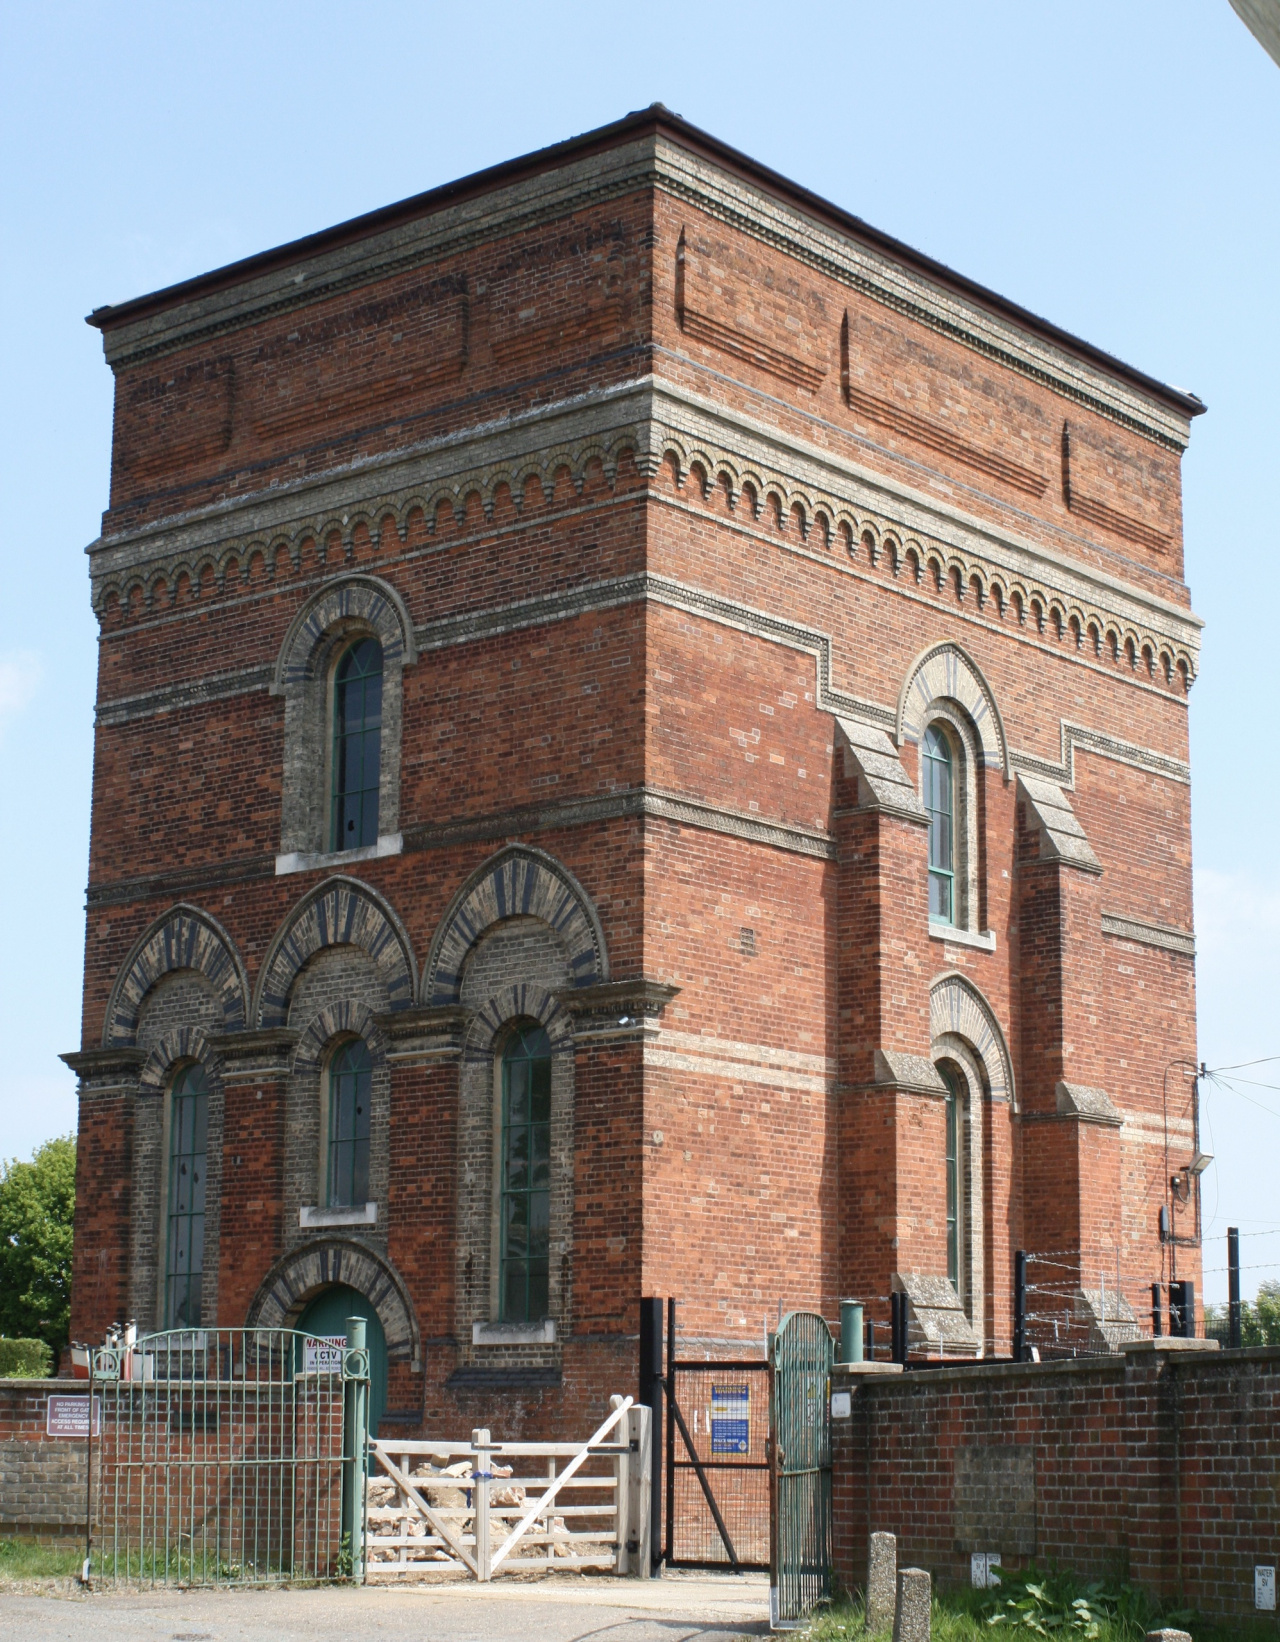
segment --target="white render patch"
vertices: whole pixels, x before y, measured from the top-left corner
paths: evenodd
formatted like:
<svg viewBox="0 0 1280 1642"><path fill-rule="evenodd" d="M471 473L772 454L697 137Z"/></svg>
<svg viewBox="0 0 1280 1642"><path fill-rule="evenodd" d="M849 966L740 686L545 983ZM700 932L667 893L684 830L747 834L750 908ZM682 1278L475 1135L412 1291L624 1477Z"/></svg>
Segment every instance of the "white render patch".
<svg viewBox="0 0 1280 1642"><path fill-rule="evenodd" d="M302 1206L299 1210L299 1225L302 1230L310 1229L377 1225L378 1218L378 1204L373 1202L344 1206Z"/></svg>
<svg viewBox="0 0 1280 1642"><path fill-rule="evenodd" d="M522 1346L555 1343L557 1337L555 1319L548 1318L534 1324L495 1322L472 1322L472 1346Z"/></svg>
<svg viewBox="0 0 1280 1642"><path fill-rule="evenodd" d="M374 844L341 851L319 852L288 852L277 855L275 859L275 872L277 876L312 870L344 867L358 862L398 855L403 852L403 834L397 832L380 836Z"/></svg>

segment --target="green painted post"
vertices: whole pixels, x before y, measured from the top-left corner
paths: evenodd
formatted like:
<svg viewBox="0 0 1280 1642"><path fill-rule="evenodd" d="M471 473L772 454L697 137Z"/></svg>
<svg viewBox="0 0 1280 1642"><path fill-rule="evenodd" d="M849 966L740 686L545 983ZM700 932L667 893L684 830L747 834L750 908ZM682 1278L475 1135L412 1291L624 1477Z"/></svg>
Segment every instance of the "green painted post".
<svg viewBox="0 0 1280 1642"><path fill-rule="evenodd" d="M351 1317L346 1322L346 1344L348 1352L360 1351L359 1377L345 1377L343 1532L349 1536L352 1583L363 1584L365 1577L365 1549L367 1458L368 1377L365 1318ZM344 1355L344 1376L347 1371L347 1360Z"/></svg>
<svg viewBox="0 0 1280 1642"><path fill-rule="evenodd" d="M840 1361L847 1363L861 1363L864 1359L864 1309L862 1303L850 1300L842 1300L840 1308L841 1348Z"/></svg>

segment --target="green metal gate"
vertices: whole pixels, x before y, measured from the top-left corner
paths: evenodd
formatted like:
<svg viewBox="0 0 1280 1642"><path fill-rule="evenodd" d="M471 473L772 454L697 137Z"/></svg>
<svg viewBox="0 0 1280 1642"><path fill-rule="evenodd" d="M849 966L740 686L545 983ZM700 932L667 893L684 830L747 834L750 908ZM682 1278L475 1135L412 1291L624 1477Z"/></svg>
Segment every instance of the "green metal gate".
<svg viewBox="0 0 1280 1642"><path fill-rule="evenodd" d="M826 1320L812 1311L788 1313L771 1341L771 1619L775 1628L796 1628L819 1602L832 1595L832 1532L830 1408L830 1379L834 1356L833 1341Z"/></svg>
<svg viewBox="0 0 1280 1642"><path fill-rule="evenodd" d="M271 1584L297 1580L363 1579L369 1358L361 1318L348 1327L345 1342L284 1329L180 1330L144 1336L131 1345L106 1346L93 1352L91 1391L102 1400L100 1435L90 1430L90 1477L97 1477L99 1540L91 1561L93 1579L153 1585Z"/></svg>

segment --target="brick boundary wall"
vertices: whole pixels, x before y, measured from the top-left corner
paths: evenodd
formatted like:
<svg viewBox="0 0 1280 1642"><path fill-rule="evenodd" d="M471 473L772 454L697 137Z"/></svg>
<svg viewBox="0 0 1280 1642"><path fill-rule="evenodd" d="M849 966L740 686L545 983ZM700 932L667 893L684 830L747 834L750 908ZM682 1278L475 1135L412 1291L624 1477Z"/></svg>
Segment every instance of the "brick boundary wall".
<svg viewBox="0 0 1280 1642"><path fill-rule="evenodd" d="M926 1566L940 1585L968 1584L974 1551L1000 1552L1006 1565L1054 1561L1086 1578L1122 1578L1219 1619L1253 1615L1253 1565L1280 1562L1280 1349L1186 1350L1193 1342L1144 1340L1116 1355L1040 1364L994 1364L880 1375L834 1373L834 1389L852 1389L851 1417L833 1421L835 1559L838 1579L851 1590L862 1587L871 1532L897 1534L899 1564Z"/></svg>
<svg viewBox="0 0 1280 1642"><path fill-rule="evenodd" d="M88 1396L88 1386L85 1380L59 1379L0 1379L0 1538L17 1533L46 1543L74 1545L83 1542L86 1498L85 1479L86 1445L83 1440L49 1437L46 1432L47 1406L50 1395ZM98 1489L95 1485L95 1516Z"/></svg>

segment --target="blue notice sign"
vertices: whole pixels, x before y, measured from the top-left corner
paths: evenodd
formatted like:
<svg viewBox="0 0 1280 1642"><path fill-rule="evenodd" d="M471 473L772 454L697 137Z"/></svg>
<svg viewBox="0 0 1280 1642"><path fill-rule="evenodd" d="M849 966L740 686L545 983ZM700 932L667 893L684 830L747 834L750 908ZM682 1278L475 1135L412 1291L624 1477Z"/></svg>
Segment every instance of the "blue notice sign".
<svg viewBox="0 0 1280 1642"><path fill-rule="evenodd" d="M711 1450L713 1454L746 1454L750 1445L750 1426L749 1385L742 1383L711 1386Z"/></svg>

